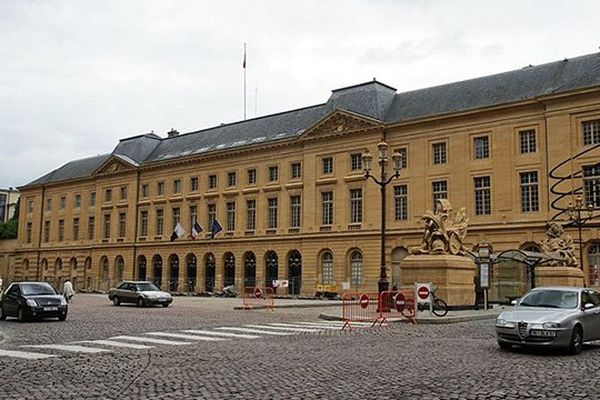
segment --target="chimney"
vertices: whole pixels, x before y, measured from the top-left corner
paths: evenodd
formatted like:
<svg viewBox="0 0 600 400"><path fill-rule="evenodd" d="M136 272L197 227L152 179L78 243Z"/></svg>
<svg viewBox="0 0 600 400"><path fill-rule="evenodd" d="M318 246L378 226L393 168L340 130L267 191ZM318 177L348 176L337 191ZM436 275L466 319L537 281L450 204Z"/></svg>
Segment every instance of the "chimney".
<svg viewBox="0 0 600 400"><path fill-rule="evenodd" d="M172 128L168 133L167 132L169 138L175 137L179 135L179 132L176 130Z"/></svg>

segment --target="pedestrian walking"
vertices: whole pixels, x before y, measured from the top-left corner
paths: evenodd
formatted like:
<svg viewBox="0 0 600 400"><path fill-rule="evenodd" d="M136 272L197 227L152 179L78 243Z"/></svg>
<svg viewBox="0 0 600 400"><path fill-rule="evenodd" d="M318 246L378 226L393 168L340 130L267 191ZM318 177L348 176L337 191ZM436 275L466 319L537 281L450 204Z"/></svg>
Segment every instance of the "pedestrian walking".
<svg viewBox="0 0 600 400"><path fill-rule="evenodd" d="M74 294L73 286L69 279L66 279L63 285L63 295L65 298L66 302L71 302L72 298L73 298Z"/></svg>

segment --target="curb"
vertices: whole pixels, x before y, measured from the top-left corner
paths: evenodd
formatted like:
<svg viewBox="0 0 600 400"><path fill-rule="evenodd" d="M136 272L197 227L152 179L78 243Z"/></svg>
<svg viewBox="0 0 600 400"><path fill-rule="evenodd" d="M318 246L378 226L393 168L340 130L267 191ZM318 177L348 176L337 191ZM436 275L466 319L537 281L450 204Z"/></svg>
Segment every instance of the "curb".
<svg viewBox="0 0 600 400"><path fill-rule="evenodd" d="M0 333L0 344L4 339L4 337L1 331Z"/></svg>
<svg viewBox="0 0 600 400"><path fill-rule="evenodd" d="M449 324L465 322L472 321L483 320L496 319L499 313L490 313L492 314L477 315L463 316L449 317L427 318L417 318L416 321L417 324L426 325L432 325ZM323 313L319 315L320 319L331 321L342 321L342 317ZM386 320L390 323L407 322L405 323L411 322L407 319L401 318L389 318Z"/></svg>
<svg viewBox="0 0 600 400"><path fill-rule="evenodd" d="M310 308L331 307L339 307L341 304L323 304L319 305L313 304L285 304L283 305L275 305L271 308L276 309L280 309L303 308ZM251 310L266 309L270 307L264 306L254 306L250 308L246 308L242 306L235 306L233 310ZM325 313L320 315L326 315Z"/></svg>

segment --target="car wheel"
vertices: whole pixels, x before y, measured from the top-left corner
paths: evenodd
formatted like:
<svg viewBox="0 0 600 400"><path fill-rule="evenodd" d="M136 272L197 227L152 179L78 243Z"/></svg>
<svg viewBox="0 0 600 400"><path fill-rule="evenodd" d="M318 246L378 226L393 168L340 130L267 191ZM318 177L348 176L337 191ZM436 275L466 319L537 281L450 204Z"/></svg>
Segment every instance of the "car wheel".
<svg viewBox="0 0 600 400"><path fill-rule="evenodd" d="M512 349L512 344L500 341L498 341L498 344L501 350L506 351L508 351Z"/></svg>
<svg viewBox="0 0 600 400"><path fill-rule="evenodd" d="M143 297L139 297L137 301L137 306L140 307L145 307L146 305L146 303Z"/></svg>
<svg viewBox="0 0 600 400"><path fill-rule="evenodd" d="M6 319L6 315L3 311L3 309L0 305L0 320L4 320Z"/></svg>
<svg viewBox="0 0 600 400"><path fill-rule="evenodd" d="M26 320L26 318L22 307L19 307L17 313L17 318L19 322L25 322Z"/></svg>
<svg viewBox="0 0 600 400"><path fill-rule="evenodd" d="M58 320L61 321L65 321L67 317L67 316L66 312L64 315L60 316L59 316Z"/></svg>
<svg viewBox="0 0 600 400"><path fill-rule="evenodd" d="M118 297L116 296L114 296L113 299L113 303L115 306L119 306L120 305L120 301Z"/></svg>
<svg viewBox="0 0 600 400"><path fill-rule="evenodd" d="M571 338L569 349L569 353L573 355L576 355L581 353L583 345L583 333L582 328L578 325L574 327Z"/></svg>
<svg viewBox="0 0 600 400"><path fill-rule="evenodd" d="M164 303L161 305L165 308L169 307L169 303Z"/></svg>

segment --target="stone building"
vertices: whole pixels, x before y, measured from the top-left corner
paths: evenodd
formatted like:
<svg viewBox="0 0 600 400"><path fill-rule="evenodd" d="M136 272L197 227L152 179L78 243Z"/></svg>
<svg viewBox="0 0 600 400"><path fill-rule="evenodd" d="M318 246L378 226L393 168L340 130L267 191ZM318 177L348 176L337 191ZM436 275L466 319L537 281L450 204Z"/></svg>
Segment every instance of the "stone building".
<svg viewBox="0 0 600 400"><path fill-rule="evenodd" d="M367 149L377 156L377 144L383 139L404 156L402 175L388 187L386 262L391 276L398 276L408 248L419 245L423 231L419 218L438 198L448 198L456 208L466 206L470 224L466 243L471 247L484 238L492 242L494 249L536 249L544 236L546 221L552 218L565 219L563 211L576 191L582 193L586 201L600 207L600 168L597 147L600 142L600 54L592 54L489 76L399 94L392 86L373 81L334 90L325 103L183 134L173 130L164 139L152 133L122 139L111 153L69 162L21 188L21 219L16 260L16 279L76 279L76 286L103 289L123 279L150 279L174 291L209 291L232 283L240 287L270 284L274 279L289 280L288 293L314 295L317 285L348 285L353 289L376 289L379 272L379 250L381 211L379 187L364 178L361 154ZM598 263L600 240L598 228L583 230L586 277L591 277L589 263ZM169 240L178 220L186 232L182 239ZM203 230L194 241L190 232L196 220ZM211 238L211 227L215 218L224 229ZM567 227L567 232L576 237L576 229ZM375 159L373 173L379 173Z"/></svg>

